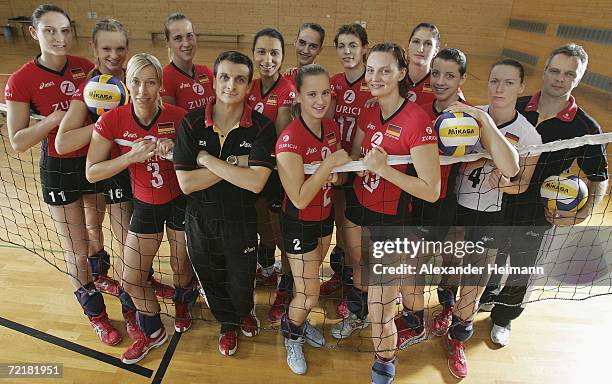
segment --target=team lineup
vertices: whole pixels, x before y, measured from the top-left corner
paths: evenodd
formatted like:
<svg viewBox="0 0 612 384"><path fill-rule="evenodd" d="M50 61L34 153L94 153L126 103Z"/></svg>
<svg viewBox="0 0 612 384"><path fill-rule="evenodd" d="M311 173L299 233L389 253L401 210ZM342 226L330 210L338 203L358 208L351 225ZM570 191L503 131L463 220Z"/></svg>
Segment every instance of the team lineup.
<svg viewBox="0 0 612 384"><path fill-rule="evenodd" d="M342 340L370 325L373 354L372 383L392 383L396 374L397 352L427 339L428 332L443 339L450 372L459 379L469 374L465 343L472 337L474 315L480 310L491 311L491 341L501 346L509 344L511 325L521 314L535 262L545 231L553 226L575 225L587 219L603 199L607 188L607 163L604 145L584 145L577 148L519 156L517 148L601 133L600 125L578 106L572 94L587 68L588 56L582 47L572 43L553 50L544 64L541 90L532 96L523 96L525 72L521 62L508 58L492 63L488 81L488 104L474 107L461 89L467 79L467 57L459 48L441 48L440 30L429 22L414 26L405 49L394 42L369 43L366 29L357 23L342 25L332 39L343 71L333 75L315 62L324 44L326 31L316 23L301 24L294 42L297 67L281 70L286 53L284 36L274 28L265 28L254 34L251 57L236 51L221 52L211 67L195 63L197 44L195 27L187 16L177 12L167 16L164 27L169 63L163 67L158 58L145 52L128 56L128 31L118 19L98 20L91 35L95 61L69 55L73 37L68 13L53 4L35 8L29 34L39 43L41 53L10 76L5 89L9 138L14 151L23 152L42 142L40 173L42 195L59 236L75 296L102 344L117 345L124 336L110 323L103 293L119 297L131 346L120 356L125 364L135 364L167 341L158 298L173 299L175 310L175 332L187 332L192 325L191 308L201 293L220 326L218 352L229 357L237 352L239 335L255 337L262 327L255 313L254 286L274 284L277 293L268 313L269 321L280 324L289 370L300 375L308 372L304 344L318 349L326 344L325 335L307 319L322 297L340 290L343 298L335 310L342 319L331 328L331 337ZM462 241L480 244L479 250L465 252L417 250L406 259L392 251L374 266L363 244L364 237L376 245L402 238L429 242ZM442 274L436 293L441 306L426 328L424 274ZM171 286L154 279L153 264L165 235L170 246ZM113 236L122 248L112 262L101 230L107 211ZM491 158L440 166L440 156L459 156L471 152L487 152ZM335 243L329 260L334 275L321 284L321 268L331 247L335 229ZM430 261L435 252L443 258L438 270L471 271L465 275L435 272ZM411 155L410 164L388 165L388 155ZM360 172L335 171L352 161L360 161ZM393 267L424 272L393 278ZM496 276L506 272L516 275L502 286ZM576 191L570 202L556 200L558 194ZM576 161L585 182L568 172ZM281 255L281 271L275 269L277 246ZM38 122L30 121L31 113L46 116ZM306 174L303 167L315 164L316 171ZM366 273L370 267L387 273ZM397 301L404 307L398 315Z"/></svg>

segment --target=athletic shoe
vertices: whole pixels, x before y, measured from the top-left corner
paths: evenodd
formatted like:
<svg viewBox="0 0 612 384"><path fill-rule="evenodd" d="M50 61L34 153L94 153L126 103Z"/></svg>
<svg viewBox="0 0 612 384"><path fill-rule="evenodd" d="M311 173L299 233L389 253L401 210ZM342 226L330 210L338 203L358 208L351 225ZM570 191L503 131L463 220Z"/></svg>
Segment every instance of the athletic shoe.
<svg viewBox="0 0 612 384"><path fill-rule="evenodd" d="M480 304L478 310L484 312L490 312L493 310L494 304L492 303L487 303L483 304Z"/></svg>
<svg viewBox="0 0 612 384"><path fill-rule="evenodd" d="M115 296L119 296L120 290L120 286L119 282L113 279L106 274L100 274L96 280L94 280L94 284L97 290L102 293L109 294Z"/></svg>
<svg viewBox="0 0 612 384"><path fill-rule="evenodd" d="M447 357L448 367L452 375L457 378L462 379L466 377L468 372L467 361L464 350L464 342L451 338L448 332L444 337L444 345L447 352Z"/></svg>
<svg viewBox="0 0 612 384"><path fill-rule="evenodd" d="M276 290L276 297L274 302L270 308L268 315L269 320L273 322L278 322L282 317L285 313L287 305L289 301L289 292L285 291L280 291Z"/></svg>
<svg viewBox="0 0 612 384"><path fill-rule="evenodd" d="M164 344L167 339L167 334L163 326L162 326L157 337L149 337L142 333L124 353L121 358L122 362L126 364L134 364L143 359L147 355L149 350L156 348Z"/></svg>
<svg viewBox="0 0 612 384"><path fill-rule="evenodd" d="M98 315L89 317L91 325L101 342L108 345L115 345L119 343L122 339L121 334L110 323L106 310L104 310Z"/></svg>
<svg viewBox="0 0 612 384"><path fill-rule="evenodd" d="M191 327L192 323L192 318L190 313L188 304L184 303L175 303L175 328L176 332L182 333L187 331Z"/></svg>
<svg viewBox="0 0 612 384"><path fill-rule="evenodd" d="M309 345L315 348L318 348L324 346L326 342L324 337L320 331L316 328L310 324L309 320L304 321L304 337Z"/></svg>
<svg viewBox="0 0 612 384"><path fill-rule="evenodd" d="M398 349L404 349L410 346L418 343L425 340L427 332L425 326L418 327L414 328L410 328L406 325L401 316L395 318L395 323L397 331L397 343L396 345ZM422 328L419 333L418 328Z"/></svg>
<svg viewBox="0 0 612 384"><path fill-rule="evenodd" d="M345 318L349 316L350 312L348 308L348 299L347 295L344 295L342 300L338 306L337 305L336 312L337 316L341 318Z"/></svg>
<svg viewBox="0 0 612 384"><path fill-rule="evenodd" d="M511 325L509 324L505 327L499 326L494 323L490 335L492 342L501 346L505 346L509 344L509 342L511 331Z"/></svg>
<svg viewBox="0 0 612 384"><path fill-rule="evenodd" d="M284 338L284 342L287 355L287 363L292 372L299 375L305 374L307 370L307 366L305 358L303 353L303 349L304 337L299 337L296 341L288 338Z"/></svg>
<svg viewBox="0 0 612 384"><path fill-rule="evenodd" d="M367 327L368 323L364 320L359 318L354 314L350 313L348 317L344 319L332 327L331 332L332 336L337 339L341 339L348 338L354 331L362 329Z"/></svg>
<svg viewBox="0 0 612 384"><path fill-rule="evenodd" d="M338 273L334 272L330 279L326 281L320 285L320 296L328 296L332 294L342 287L342 278Z"/></svg>
<svg viewBox="0 0 612 384"><path fill-rule="evenodd" d="M395 370L397 359L395 356L392 361L387 362L382 360L375 356L371 374L371 382L374 384L391 384L394 382Z"/></svg>
<svg viewBox="0 0 612 384"><path fill-rule="evenodd" d="M260 323L253 310L250 314L241 317L240 320L241 331L245 336L250 337L256 336L260 330Z"/></svg>
<svg viewBox="0 0 612 384"><path fill-rule="evenodd" d="M151 277L150 282L151 286L155 291L155 293L158 298L165 299L172 299L174 295L174 289L173 287L160 282L153 277Z"/></svg>
<svg viewBox="0 0 612 384"><path fill-rule="evenodd" d="M126 322L126 330L128 335L132 340L136 340L137 338L141 336L142 332L139 328L137 323L136 316L136 310L133 309L127 312L122 313L124 318Z"/></svg>
<svg viewBox="0 0 612 384"><path fill-rule="evenodd" d="M433 317L433 321L431 331L432 334L436 336L442 336L446 334L452 322L452 312L453 308L448 306L443 306L443 310L434 312Z"/></svg>
<svg viewBox="0 0 612 384"><path fill-rule="evenodd" d="M237 340L238 336L236 330L232 330L220 334L219 339L219 350L221 354L226 356L230 356L234 355L237 349Z"/></svg>

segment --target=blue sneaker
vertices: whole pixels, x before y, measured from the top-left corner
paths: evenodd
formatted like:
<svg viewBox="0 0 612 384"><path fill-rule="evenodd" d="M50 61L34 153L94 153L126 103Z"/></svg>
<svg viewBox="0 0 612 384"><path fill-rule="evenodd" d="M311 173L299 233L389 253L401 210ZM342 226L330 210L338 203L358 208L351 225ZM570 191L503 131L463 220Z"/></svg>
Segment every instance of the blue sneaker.
<svg viewBox="0 0 612 384"><path fill-rule="evenodd" d="M391 384L394 382L395 370L397 358L395 356L392 361L388 362L380 360L377 356L375 356L374 363L372 367L371 380L372 378L372 384Z"/></svg>

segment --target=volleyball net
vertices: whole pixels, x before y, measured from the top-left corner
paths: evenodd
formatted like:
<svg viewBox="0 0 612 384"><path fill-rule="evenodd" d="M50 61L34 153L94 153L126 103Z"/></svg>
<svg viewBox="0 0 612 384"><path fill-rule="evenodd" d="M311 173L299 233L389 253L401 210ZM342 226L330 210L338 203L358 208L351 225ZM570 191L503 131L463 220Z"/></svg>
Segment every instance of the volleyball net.
<svg viewBox="0 0 612 384"><path fill-rule="evenodd" d="M361 263L352 266L346 254L340 262L342 274L361 268L362 283L409 287L393 298L399 313L406 304L415 302L409 295L420 293L416 286L423 287L426 312L431 313L441 308L440 299L450 292L455 297L449 301L455 305L466 301L458 297L470 296L469 289L486 290L479 303L512 306L547 300L582 300L597 296L612 294L612 207L610 203L610 192L606 191L602 201L583 223L566 226L537 226L506 222L495 225L495 245L484 244L482 252L466 249L467 232L475 232L486 238L493 225L486 225L475 229L457 225L447 228L441 238L427 236L441 227L427 217L413 225L406 225L396 232L371 228L361 237ZM59 272L67 274L70 269L64 257L64 251L51 215L42 197L39 169L40 151L39 145L23 153L14 152L9 142L5 114L0 113L0 241L21 247L44 260ZM575 151L586 146L603 146L608 159L612 154L612 133L582 137L518 149L522 157L554 152L574 157ZM344 301L351 284L351 276L342 276L344 287L329 295L321 295L319 303L309 316L315 324L322 325L326 333L341 320L337 308ZM169 285L173 282L172 262L168 243L165 237L153 262L154 278ZM364 328L359 334L346 339L340 339L327 345L365 351L373 349L368 328ZM255 299L258 317L263 320L275 299L275 286L256 286ZM110 253L113 266L123 257L122 245L113 237L108 213L102 224L106 251ZM318 277L322 284L333 275L329 254L337 244L335 231ZM202 295L192 309L192 318L214 321ZM443 164L459 164L489 157L485 152L458 157L440 157ZM503 287L527 286L520 300L510 301L503 297ZM364 165L357 160L337 170L343 172L363 171ZM175 315L171 299L159 299L163 314ZM389 164L405 164L410 162L410 156L389 156ZM586 177L575 163L568 172L586 181ZM280 249L275 249L276 273L280 276ZM460 217L465 211L441 213L456 216L452 223L461 223ZM263 321L262 329L278 329L278 324ZM304 173L314 173L316 166L306 165ZM112 267L109 275L121 281ZM489 178L486 168L479 177ZM521 253L533 255L524 260ZM478 303L473 307L472 314L478 309Z"/></svg>

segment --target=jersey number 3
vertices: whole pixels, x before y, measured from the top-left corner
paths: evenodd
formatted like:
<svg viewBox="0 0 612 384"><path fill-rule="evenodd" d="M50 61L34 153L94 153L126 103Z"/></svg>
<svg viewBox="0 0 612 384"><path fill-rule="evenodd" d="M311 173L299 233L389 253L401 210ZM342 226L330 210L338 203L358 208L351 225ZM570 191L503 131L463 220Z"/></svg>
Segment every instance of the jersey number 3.
<svg viewBox="0 0 612 384"><path fill-rule="evenodd" d="M155 188L161 188L163 185L164 181L160 173L160 168L159 163L155 162L152 162L147 165L147 170L152 173L151 185Z"/></svg>

